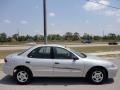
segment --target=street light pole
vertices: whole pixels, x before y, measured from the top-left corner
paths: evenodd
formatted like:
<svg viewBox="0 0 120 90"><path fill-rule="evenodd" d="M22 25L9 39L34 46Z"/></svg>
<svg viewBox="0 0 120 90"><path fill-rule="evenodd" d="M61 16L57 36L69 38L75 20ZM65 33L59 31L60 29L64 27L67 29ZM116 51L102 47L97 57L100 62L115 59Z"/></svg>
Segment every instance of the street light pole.
<svg viewBox="0 0 120 90"><path fill-rule="evenodd" d="M46 0L43 0L43 14L44 22L43 20L44 24L43 22L44 26L44 44L47 44L47 15L46 4Z"/></svg>

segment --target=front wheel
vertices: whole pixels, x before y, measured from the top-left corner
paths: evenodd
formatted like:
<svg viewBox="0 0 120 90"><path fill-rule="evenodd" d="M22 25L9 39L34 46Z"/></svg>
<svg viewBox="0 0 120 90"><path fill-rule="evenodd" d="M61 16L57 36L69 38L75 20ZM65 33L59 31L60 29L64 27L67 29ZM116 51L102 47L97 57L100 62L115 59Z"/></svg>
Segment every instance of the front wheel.
<svg viewBox="0 0 120 90"><path fill-rule="evenodd" d="M31 73L27 70L18 70L16 71L14 76L18 84L25 85L25 84L29 84L32 78L32 77Z"/></svg>
<svg viewBox="0 0 120 90"><path fill-rule="evenodd" d="M92 83L96 84L100 84L104 82L107 78L107 74L105 70L101 69L95 69L91 70L88 76L88 78Z"/></svg>

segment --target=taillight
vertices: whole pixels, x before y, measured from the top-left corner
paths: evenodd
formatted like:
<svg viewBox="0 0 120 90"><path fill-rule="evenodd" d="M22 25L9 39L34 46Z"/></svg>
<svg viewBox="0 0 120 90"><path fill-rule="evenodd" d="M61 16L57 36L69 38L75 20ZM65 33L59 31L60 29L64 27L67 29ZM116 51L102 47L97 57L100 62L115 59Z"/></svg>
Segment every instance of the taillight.
<svg viewBox="0 0 120 90"><path fill-rule="evenodd" d="M5 57L4 62L7 63L7 59Z"/></svg>

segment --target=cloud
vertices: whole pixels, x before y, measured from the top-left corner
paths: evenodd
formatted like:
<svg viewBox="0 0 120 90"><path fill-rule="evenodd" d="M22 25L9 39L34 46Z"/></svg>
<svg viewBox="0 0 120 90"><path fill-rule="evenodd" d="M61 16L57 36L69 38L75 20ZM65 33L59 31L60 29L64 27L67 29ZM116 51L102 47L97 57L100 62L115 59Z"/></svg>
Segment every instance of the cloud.
<svg viewBox="0 0 120 90"><path fill-rule="evenodd" d="M108 6L104 6L106 5L109 5L110 4L109 0L103 0L95 1L97 0L92 0L87 2L86 2L84 6L83 7L85 10L90 11L101 10L106 8ZM101 3L101 4L97 4L100 3ZM105 5L101 5L103 4L104 4ZM99 3L96 3L97 2Z"/></svg>
<svg viewBox="0 0 120 90"><path fill-rule="evenodd" d="M111 10L107 10L109 11L105 11L105 15L110 16L115 16L120 17L120 10L113 11Z"/></svg>
<svg viewBox="0 0 120 90"><path fill-rule="evenodd" d="M116 13L113 11L105 11L105 15L110 16L112 16Z"/></svg>
<svg viewBox="0 0 120 90"><path fill-rule="evenodd" d="M23 20L19 22L22 24L27 24L29 22L25 20Z"/></svg>
<svg viewBox="0 0 120 90"><path fill-rule="evenodd" d="M107 10L109 11L105 11L105 15L108 16L113 16L117 18L117 22L120 23L120 10L113 11L111 10Z"/></svg>
<svg viewBox="0 0 120 90"><path fill-rule="evenodd" d="M12 22L10 20L6 19L2 21L5 23L10 24Z"/></svg>
<svg viewBox="0 0 120 90"><path fill-rule="evenodd" d="M116 11L104 9L107 8L107 5L110 5L110 0L87 0L89 1L85 3L83 7L84 9L88 11L92 11L103 10L103 13L107 16L113 16L117 18L117 22L120 23L120 10L114 10ZM86 20L85 22L87 22ZM100 4L99 5L99 3L100 3Z"/></svg>
<svg viewBox="0 0 120 90"><path fill-rule="evenodd" d="M49 15L51 17L55 17L57 15L53 12L50 12Z"/></svg>

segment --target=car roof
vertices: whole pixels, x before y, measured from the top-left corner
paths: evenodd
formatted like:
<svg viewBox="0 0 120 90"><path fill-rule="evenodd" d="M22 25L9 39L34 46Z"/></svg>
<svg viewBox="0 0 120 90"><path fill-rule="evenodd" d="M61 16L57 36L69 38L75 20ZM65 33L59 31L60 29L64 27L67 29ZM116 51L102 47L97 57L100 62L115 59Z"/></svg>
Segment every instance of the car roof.
<svg viewBox="0 0 120 90"><path fill-rule="evenodd" d="M45 44L47 45L43 44L39 44L34 46L35 47L42 47L47 46L54 47L58 47L65 48L65 46L56 44Z"/></svg>

